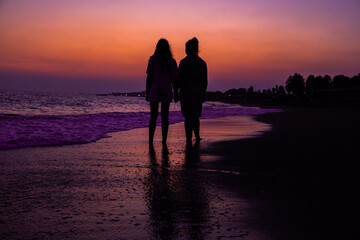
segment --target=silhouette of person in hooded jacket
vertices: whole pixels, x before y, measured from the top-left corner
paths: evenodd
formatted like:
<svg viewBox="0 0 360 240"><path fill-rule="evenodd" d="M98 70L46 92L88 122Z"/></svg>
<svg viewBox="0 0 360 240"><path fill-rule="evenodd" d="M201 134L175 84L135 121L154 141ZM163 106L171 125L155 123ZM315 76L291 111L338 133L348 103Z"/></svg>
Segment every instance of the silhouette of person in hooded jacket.
<svg viewBox="0 0 360 240"><path fill-rule="evenodd" d="M202 108L202 104L205 100L205 95L208 83L207 76L207 65L205 61L198 56L199 48L199 43L198 39L194 37L185 43L187 56L179 62L179 76L178 87L180 91L179 96L182 114L185 118L185 128L187 144L191 144L192 138L192 133L193 131L197 142L201 141L200 134L200 124L199 117L201 116ZM175 99L177 96L177 91L175 91Z"/></svg>

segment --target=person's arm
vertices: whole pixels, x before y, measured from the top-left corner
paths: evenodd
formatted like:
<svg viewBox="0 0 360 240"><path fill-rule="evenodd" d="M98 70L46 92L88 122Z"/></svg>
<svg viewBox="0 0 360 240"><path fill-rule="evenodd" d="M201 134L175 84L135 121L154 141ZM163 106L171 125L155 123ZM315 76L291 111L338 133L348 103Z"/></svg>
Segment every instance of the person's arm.
<svg viewBox="0 0 360 240"><path fill-rule="evenodd" d="M172 83L174 92L174 101L175 103L179 101L179 97L178 93L179 87L179 76L180 66L181 62L180 61L179 68L178 70L177 65L175 61L174 75L173 73Z"/></svg>
<svg viewBox="0 0 360 240"><path fill-rule="evenodd" d="M152 59L150 58L148 62L147 70L146 71L147 75L146 82L146 93L145 100L148 101L149 101L149 93L152 82L153 76L153 72Z"/></svg>
<svg viewBox="0 0 360 240"><path fill-rule="evenodd" d="M145 100L148 101L149 101L149 92L152 81L152 76L151 74L147 74L146 85L146 93Z"/></svg>
<svg viewBox="0 0 360 240"><path fill-rule="evenodd" d="M179 97L178 92L179 89L177 85L178 79L174 79L173 87L174 93L174 101L175 103L179 101Z"/></svg>
<svg viewBox="0 0 360 240"><path fill-rule="evenodd" d="M206 92L208 84L207 66L206 62L204 62L204 72L203 87L203 95L202 102L205 102L206 94Z"/></svg>

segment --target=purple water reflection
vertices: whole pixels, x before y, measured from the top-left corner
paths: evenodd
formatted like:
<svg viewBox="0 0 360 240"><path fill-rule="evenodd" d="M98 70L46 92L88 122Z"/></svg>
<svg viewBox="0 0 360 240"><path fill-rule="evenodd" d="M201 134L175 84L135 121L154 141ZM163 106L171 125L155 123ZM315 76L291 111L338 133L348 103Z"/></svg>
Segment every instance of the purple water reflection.
<svg viewBox="0 0 360 240"><path fill-rule="evenodd" d="M34 146L45 146L93 142L101 138L108 137L107 133L126 130L148 126L149 112L138 112L134 113L108 113L92 114L70 115L59 115L55 116L43 115L29 116L0 114L0 150L10 149ZM282 111L277 109L266 109L235 107L228 108L204 108L202 118L205 119L239 115L254 115ZM180 111L174 111L170 113L169 119L170 125L184 120ZM157 124L161 123L160 116Z"/></svg>

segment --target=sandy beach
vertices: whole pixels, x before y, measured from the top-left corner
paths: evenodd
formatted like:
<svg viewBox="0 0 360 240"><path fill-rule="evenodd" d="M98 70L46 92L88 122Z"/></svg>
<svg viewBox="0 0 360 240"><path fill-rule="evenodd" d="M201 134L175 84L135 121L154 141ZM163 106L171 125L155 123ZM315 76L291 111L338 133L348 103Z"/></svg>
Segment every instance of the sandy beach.
<svg viewBox="0 0 360 240"><path fill-rule="evenodd" d="M215 239L237 238L258 239L271 239L268 233L264 232L254 216L255 204L249 199L237 195L236 191L225 189L223 178L226 174L237 178L236 173L223 172L218 169L207 169L202 166L203 162L212 162L216 160L211 154L199 154L207 146L213 142L229 139L248 138L255 137L270 129L270 125L254 121L250 115L202 120L202 131L203 141L192 148L186 148L183 123L170 125L168 149L163 149L161 145L161 130L156 132L155 149L149 149L147 142L147 128L142 128L112 133L110 137L88 144L50 147L25 148L0 152L1 162L0 169L1 173L0 202L1 206L0 233L2 239L65 239Z"/></svg>
<svg viewBox="0 0 360 240"><path fill-rule="evenodd" d="M355 109L287 109L283 112L254 116L241 116L201 120L203 142L190 148L185 147L183 123L170 125L168 148L162 148L159 127L156 133L155 149L149 149L147 142L147 128L112 133L110 137L88 144L50 147L25 148L0 152L0 212L0 235L2 239L171 239L354 239L358 224L350 219L358 215L358 186L357 159L360 112Z"/></svg>
<svg viewBox="0 0 360 240"><path fill-rule="evenodd" d="M238 184L231 183L226 186L241 194L245 191L240 186L245 186L258 196L261 203L258 208L258 212L263 212L263 220L267 218L267 224L263 226L277 239L355 239L359 236L358 219L360 211L359 202L359 154L360 112L358 108L289 108L281 113L273 113L255 116L255 120L270 124L273 128L258 138L220 142L212 145L204 152L217 155L221 158L210 164L204 163L208 167L227 169L239 172Z"/></svg>

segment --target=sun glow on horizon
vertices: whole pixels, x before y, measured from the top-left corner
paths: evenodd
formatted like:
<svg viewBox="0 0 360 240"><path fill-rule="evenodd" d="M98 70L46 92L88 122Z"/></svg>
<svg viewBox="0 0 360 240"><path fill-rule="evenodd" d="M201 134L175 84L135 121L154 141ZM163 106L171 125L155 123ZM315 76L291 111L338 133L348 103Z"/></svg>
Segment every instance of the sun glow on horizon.
<svg viewBox="0 0 360 240"><path fill-rule="evenodd" d="M305 1L301 3L294 1L230 1L130 1L48 1L3 1L0 5L0 44L2 48L0 59L0 76L4 73L19 72L25 74L49 74L60 76L88 77L118 81L125 79L132 79L137 83L136 87L129 85L129 89L135 88L144 81L147 59L152 55L157 41L162 37L169 40L177 63L185 56L184 45L187 40L194 36L198 37L200 44L200 56L208 62L210 88L219 89L231 86L237 87L250 85L283 84L285 77L294 72L322 74L357 74L360 66L360 30L356 27L360 20L358 13L360 6L359 1Z"/></svg>

